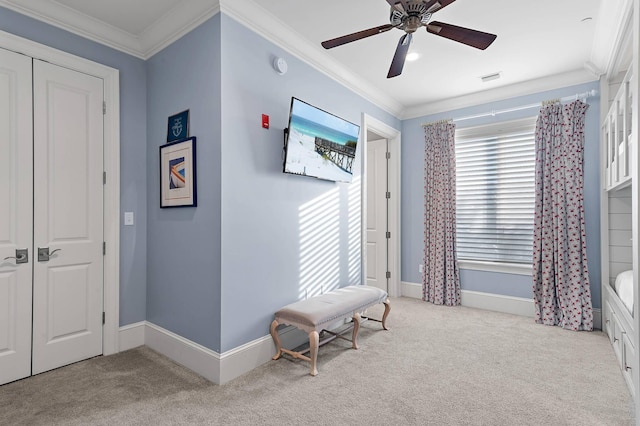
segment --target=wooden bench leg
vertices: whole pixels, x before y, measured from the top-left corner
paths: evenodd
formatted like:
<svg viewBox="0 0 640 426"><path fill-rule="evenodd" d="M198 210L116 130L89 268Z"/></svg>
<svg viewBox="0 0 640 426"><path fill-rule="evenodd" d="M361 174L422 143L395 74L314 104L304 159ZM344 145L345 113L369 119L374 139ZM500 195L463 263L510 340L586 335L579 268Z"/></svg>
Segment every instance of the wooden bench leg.
<svg viewBox="0 0 640 426"><path fill-rule="evenodd" d="M360 326L361 315L359 313L355 313L353 317L352 316L353 323L352 344L352 348L354 349L358 349L357 338L358 333Z"/></svg>
<svg viewBox="0 0 640 426"><path fill-rule="evenodd" d="M309 333L310 351L310 360L311 364L310 375L315 376L319 373L318 372L316 366L317 358L319 343L319 334L316 330Z"/></svg>
<svg viewBox="0 0 640 426"><path fill-rule="evenodd" d="M271 359L275 360L279 359L282 353L281 348L281 343L278 332L277 333L277 328L279 324L275 319L271 324L270 328L270 332L276 346L277 352Z"/></svg>
<svg viewBox="0 0 640 426"><path fill-rule="evenodd" d="M386 325L386 320L388 315L390 311L390 302L388 298L383 302L385 307L385 308L382 320L382 325L384 330L389 330L389 329Z"/></svg>

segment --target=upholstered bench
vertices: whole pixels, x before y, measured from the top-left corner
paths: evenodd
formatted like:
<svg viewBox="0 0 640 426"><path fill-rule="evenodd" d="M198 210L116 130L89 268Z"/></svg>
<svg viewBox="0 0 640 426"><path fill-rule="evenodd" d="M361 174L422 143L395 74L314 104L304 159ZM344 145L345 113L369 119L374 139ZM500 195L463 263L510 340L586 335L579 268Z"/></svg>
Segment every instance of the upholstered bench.
<svg viewBox="0 0 640 426"><path fill-rule="evenodd" d="M328 292L318 296L296 302L286 306L276 312L270 329L277 351L272 360L277 360L284 353L311 363L310 375L315 376L318 372L316 366L318 347L337 337L347 339L341 336L342 333L335 333L325 328L339 321L351 318L353 330L351 342L353 349L358 349L357 336L360 326L361 319L374 320L382 323L382 327L387 331L386 320L390 310L390 305L387 294L384 290L375 287L360 285L353 285ZM298 352L282 348L277 328L281 324L292 325L307 332L309 336L309 348ZM367 308L378 303L384 303L385 309L381 320L365 317L361 315ZM320 342L319 336L322 330L332 336ZM305 356L305 352L310 352L310 357Z"/></svg>

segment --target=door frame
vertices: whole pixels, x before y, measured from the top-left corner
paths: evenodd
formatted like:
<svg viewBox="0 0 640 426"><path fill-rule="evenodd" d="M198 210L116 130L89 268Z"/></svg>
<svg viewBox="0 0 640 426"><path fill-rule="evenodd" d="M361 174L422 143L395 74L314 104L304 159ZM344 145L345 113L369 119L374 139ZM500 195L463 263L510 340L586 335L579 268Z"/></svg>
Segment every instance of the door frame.
<svg viewBox="0 0 640 426"><path fill-rule="evenodd" d="M394 128L373 117L362 113L362 139L363 143L362 154L361 204L362 228L362 251L362 272L363 282L366 281L367 254L366 247L367 213L366 209L367 203L367 152L366 145L368 141L367 133L370 131L383 138L388 140L388 149L391 156L388 163L388 187L391 194L388 206L388 222L391 235L388 246L388 256L389 262L388 266L391 277L388 282L388 294L393 297L400 296L401 271L400 273L401 257L401 178L400 174L401 158L401 132Z"/></svg>
<svg viewBox="0 0 640 426"><path fill-rule="evenodd" d="M104 240L107 245L103 274L105 323L103 327L103 356L119 352L119 257L120 245L119 241L120 217L120 116L119 89L119 71L115 69L6 32L0 30L0 47L57 65L100 78L104 80L104 100L107 107L104 116L104 133L103 137L104 161L104 170L107 176L103 194L104 200Z"/></svg>

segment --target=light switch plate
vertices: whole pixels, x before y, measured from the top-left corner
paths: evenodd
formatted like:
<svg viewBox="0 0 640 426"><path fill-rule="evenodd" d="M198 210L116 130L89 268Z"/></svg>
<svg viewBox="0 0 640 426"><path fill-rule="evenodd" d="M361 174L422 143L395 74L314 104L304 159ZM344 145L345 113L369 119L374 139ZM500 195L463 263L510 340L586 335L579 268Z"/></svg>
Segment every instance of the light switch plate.
<svg viewBox="0 0 640 426"><path fill-rule="evenodd" d="M124 225L126 226L130 226L134 225L134 212L125 212L124 215Z"/></svg>

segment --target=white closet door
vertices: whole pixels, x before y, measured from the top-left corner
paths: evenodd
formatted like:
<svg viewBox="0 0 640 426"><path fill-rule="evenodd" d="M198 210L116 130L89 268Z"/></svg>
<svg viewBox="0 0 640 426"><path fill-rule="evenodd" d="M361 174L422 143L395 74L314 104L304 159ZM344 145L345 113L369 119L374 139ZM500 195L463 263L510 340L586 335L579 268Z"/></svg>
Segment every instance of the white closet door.
<svg viewBox="0 0 640 426"><path fill-rule="evenodd" d="M0 385L31 375L32 262L33 256L31 249L32 237L32 101L31 58L0 48ZM28 263L17 263L16 249L28 249Z"/></svg>
<svg viewBox="0 0 640 426"><path fill-rule="evenodd" d="M43 62L34 59L34 223L33 374L102 354L103 268L103 83L101 79ZM38 251L49 248L50 260L38 259Z"/></svg>
<svg viewBox="0 0 640 426"><path fill-rule="evenodd" d="M367 285L374 286L388 291L388 280L386 276L388 261L388 248L386 234L388 229L387 222L387 201L386 197L387 187L387 140L367 141L367 230L366 253L367 258L366 273Z"/></svg>

